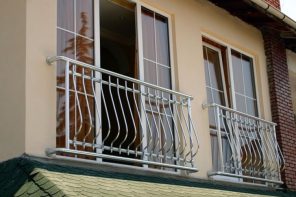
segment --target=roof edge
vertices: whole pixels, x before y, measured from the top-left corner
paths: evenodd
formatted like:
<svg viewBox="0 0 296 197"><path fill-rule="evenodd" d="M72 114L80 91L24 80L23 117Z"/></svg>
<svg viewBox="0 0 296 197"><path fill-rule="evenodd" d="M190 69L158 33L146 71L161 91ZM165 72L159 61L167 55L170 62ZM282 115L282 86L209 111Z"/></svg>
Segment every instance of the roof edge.
<svg viewBox="0 0 296 197"><path fill-rule="evenodd" d="M263 9L268 13L280 20L290 27L292 31L296 34L296 21L295 21L291 18L282 12L277 8L270 4L262 0L243 0L249 3L255 4Z"/></svg>

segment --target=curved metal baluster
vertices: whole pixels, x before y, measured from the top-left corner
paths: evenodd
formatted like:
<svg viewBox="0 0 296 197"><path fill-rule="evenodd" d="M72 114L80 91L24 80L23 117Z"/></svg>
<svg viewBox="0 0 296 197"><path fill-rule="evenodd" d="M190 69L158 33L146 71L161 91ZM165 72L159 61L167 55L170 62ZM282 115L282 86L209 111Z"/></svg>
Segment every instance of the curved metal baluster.
<svg viewBox="0 0 296 197"><path fill-rule="evenodd" d="M154 112L151 104L150 95L150 90L149 92L150 88L148 87L147 86L148 101L152 116L154 124L155 124L155 126L157 133L158 139L157 137L156 144L154 141L154 144L152 148L152 153L156 152L155 151L156 146L157 147L160 142L160 133L158 129L158 128L154 114ZM152 136L154 136L153 134Z"/></svg>
<svg viewBox="0 0 296 197"><path fill-rule="evenodd" d="M260 153L260 161L258 165L258 167L260 170L260 175L264 175L265 166L264 161L265 158L264 157L263 143L262 142L263 140L259 133L257 128L258 126L257 121L254 121L254 131L257 138L258 139L259 139L256 144L257 144L259 155Z"/></svg>
<svg viewBox="0 0 296 197"><path fill-rule="evenodd" d="M156 113L158 114L160 123L160 131L159 140L163 139L162 138L161 134L163 133L165 140L161 140L165 142L164 143L163 145L161 141L160 142L160 150L159 148L157 156L158 154L165 150L164 146L165 147L167 143L167 135L165 130L166 130L163 123L162 116L159 105L158 100L159 99L160 99L162 98L158 96L156 92L155 93L154 97L155 99L155 103L157 112ZM161 132L161 131L161 126L163 130L163 132ZM160 155L162 155L161 153Z"/></svg>
<svg viewBox="0 0 296 197"><path fill-rule="evenodd" d="M183 127L179 112L177 103L177 99L175 95L172 96L176 98L175 99L176 102L173 106L175 110L174 110L176 113L178 121L180 125L183 137L184 142L184 146L183 150L180 150L179 154L180 156L183 155L184 151L185 152L187 146L187 142L184 130L184 127ZM179 105L181 105L180 103Z"/></svg>
<svg viewBox="0 0 296 197"><path fill-rule="evenodd" d="M274 138L276 146L277 158L278 161L280 166L279 173L285 169L285 160L282 152L277 141L276 136L276 131L275 126L277 125L272 125L272 131ZM280 178L280 175L279 176Z"/></svg>
<svg viewBox="0 0 296 197"><path fill-rule="evenodd" d="M238 164L237 168L241 171L243 170L242 165L242 154L243 154L240 141L241 138L239 125L241 121L240 120L240 115L239 115L235 113L234 114L234 118L236 126L236 139L235 141L237 149Z"/></svg>
<svg viewBox="0 0 296 197"><path fill-rule="evenodd" d="M230 137L231 133L230 135L231 130L230 132L231 128L231 124L229 127L229 121L231 120L230 115L230 113L229 112L225 110L225 121L222 121L222 125L224 126L225 130L225 134L227 138L231 151L231 156L230 160L233 160L234 163L234 157L233 155L236 150L235 149L234 145L231 140ZM226 128L225 122L226 121L227 126ZM231 167L230 165L230 169L231 171ZM221 111L223 110L222 108ZM228 127L228 132L227 130ZM227 115L228 113L228 117Z"/></svg>
<svg viewBox="0 0 296 197"><path fill-rule="evenodd" d="M243 165L247 164L246 165L244 170L247 172L248 171L248 167L252 161L252 154L251 150L249 146L248 136L246 134L245 130L247 126L245 121L243 117L239 115L237 115L238 117L238 135L242 143L239 143L240 149L241 150L240 154L241 162L241 166L240 166L243 170ZM243 151L243 149L246 154L246 156L244 160L242 159ZM248 162L249 155L250 153L250 159ZM243 144L245 141L246 144ZM244 145L242 147L242 144ZM243 137L242 135L243 133ZM247 149L246 147L247 145ZM248 151L249 149L249 153Z"/></svg>
<svg viewBox="0 0 296 197"><path fill-rule="evenodd" d="M268 152L268 153L270 160L269 159L270 163L270 173L271 177L274 171L275 173L276 168L275 170L273 166L273 161L275 157L273 149L274 145L271 141L269 137L269 134L268 125L269 124L265 123L265 131L267 142L267 144L266 142L269 151Z"/></svg>
<svg viewBox="0 0 296 197"><path fill-rule="evenodd" d="M149 150L150 144L154 143L153 142L153 136L152 127L149 120L146 109L146 107L145 107L142 99L140 99L140 103L143 109L147 125L148 125L148 129L149 133L150 133L149 138L147 145L144 149L147 148L145 149ZM151 152L149 153L150 157L154 151L152 147L151 148ZM145 95L143 94L149 95L149 93L141 93L141 94ZM155 121L154 119L154 123L155 125ZM150 105L151 107L151 104Z"/></svg>
<svg viewBox="0 0 296 197"><path fill-rule="evenodd" d="M144 135L144 127L142 121L142 120L139 109L137 102L137 100L135 94L136 90L135 89L135 85L133 82L133 99L135 103L136 111L139 118L139 122L142 130L141 129L142 133L141 138L139 144L135 147L136 155L137 157L137 151L138 149L141 145L145 136ZM142 100L141 96L142 96L140 91L140 100L139 98L140 102L140 106L142 102L142 105L143 109L141 109L145 111L143 112L145 115L147 123L147 125L149 121L148 120ZM147 143L146 147L143 147L142 153L144 154L144 150L147 149L148 145ZM151 134L150 127L150 123L149 126L149 131Z"/></svg>
<svg viewBox="0 0 296 197"><path fill-rule="evenodd" d="M253 127L253 132L254 138L258 140L255 140L255 144L257 151L257 152L259 156L259 161L257 165L256 166L257 169L259 169L258 171L258 175L262 176L260 175L262 174L263 160L263 151L260 147L260 143L259 143L262 139L259 137L255 128L256 124L256 122L254 119L252 125L253 125L252 129Z"/></svg>
<svg viewBox="0 0 296 197"><path fill-rule="evenodd" d="M188 115L189 114L188 116L189 128L191 128L191 133L193 132L195 141L196 141L196 149L195 153L193 150L192 157L193 158L197 155L199 148L199 141L198 136L197 136L195 127L193 123L191 112L188 111ZM187 106L189 101L190 99L191 98L187 98L188 102L187 100ZM189 105L187 110L191 110L191 108L189 109ZM191 134L190 136L192 138Z"/></svg>
<svg viewBox="0 0 296 197"><path fill-rule="evenodd" d="M247 131L250 147L251 152L250 152L252 156L251 167L251 172L254 174L252 174L253 176L256 172L255 165L256 167L257 160L257 156L256 151L257 153L254 143L256 143L256 139L252 133L251 128L250 118L245 117L246 124L248 125L248 129ZM254 157L254 161L253 159Z"/></svg>
<svg viewBox="0 0 296 197"><path fill-rule="evenodd" d="M111 99L114 112L116 120L118 131L117 129L117 134L113 140L111 141L110 148L111 154L113 151L113 145L114 143L118 138L120 134L120 128L121 130L119 120L116 109L114 101L112 92L111 87L112 82L111 81L111 77L110 75L108 81L109 85L108 83L109 87L109 91Z"/></svg>
<svg viewBox="0 0 296 197"><path fill-rule="evenodd" d="M131 142L128 144L127 149L127 153L129 156L129 150L131 145L135 142L137 135L138 132L137 129L134 118L134 115L131 109L130 102L128 96L128 94L127 89L128 89L127 85L127 81L125 81L125 94L128 106L128 107L132 121L134 128L134 136Z"/></svg>
<svg viewBox="0 0 296 197"><path fill-rule="evenodd" d="M188 122L186 119L185 115L184 114L184 110L183 105L185 105L183 99L181 102L181 114L185 122L185 123L188 133L190 145L190 152L189 150L187 154L185 154L185 162L186 160L186 159L190 154L191 156L190 160L188 160L191 164L193 160L192 154L193 152L193 142L190 136L192 135L189 133L190 129Z"/></svg>
<svg viewBox="0 0 296 197"><path fill-rule="evenodd" d="M95 108L98 118L97 117L98 121L98 125L96 125L96 134L94 139L93 140L92 144L94 145L96 143L96 139L102 134L102 126L100 113L98 104L97 97L94 85L94 82L95 84L97 79L98 78L92 78L91 82L93 95L94 95ZM99 81L97 83L102 83L101 79L99 79ZM92 147L95 148L95 146Z"/></svg>
<svg viewBox="0 0 296 197"><path fill-rule="evenodd" d="M125 132L126 130L125 136L121 143L119 145L119 154L121 154L121 150L122 144L126 141L128 134L128 126L127 124L125 115L124 110L122 104L121 98L119 90L119 80L117 77L117 93L119 101L120 107L124 121L125 127Z"/></svg>
<svg viewBox="0 0 296 197"><path fill-rule="evenodd" d="M100 91L101 89L101 96L103 101L104 109L105 107L106 118L107 116L108 129L107 134L102 141L102 149L104 149L104 146L105 142L108 138L110 134L111 130L111 124L109 115L108 108L106 102L104 93L103 88L103 79L102 77L102 82L100 86L101 86Z"/></svg>
<svg viewBox="0 0 296 197"><path fill-rule="evenodd" d="M268 153L270 165L269 170L270 168L269 173L271 176L273 171L274 173L273 165L272 167L273 163L273 159L272 152L274 151L271 151L273 146L273 145L270 140L269 137L268 130L268 126L269 125L265 124L265 130L266 144L268 151L269 149Z"/></svg>
<svg viewBox="0 0 296 197"><path fill-rule="evenodd" d="M259 144L259 140L255 128L255 120L251 121L251 119L249 119L249 122L248 120L250 127L249 132L252 136L254 139L254 145L252 146L255 146L255 150L258 154L259 158L257 164L255 161L254 165L255 169L260 169L257 172L258 175L260 175L261 171L262 155L261 157L262 152L261 154L260 149L258 146ZM257 155L255 152L255 154L257 160Z"/></svg>
<svg viewBox="0 0 296 197"><path fill-rule="evenodd" d="M164 151L166 152L166 154L170 152L174 145L174 138L172 130L170 120L169 122L168 116L166 112L166 108L164 104L164 101L163 92L161 92L161 98L162 104L164 111L164 112L166 119L169 129L169 131L171 135L171 143L172 141L171 145L168 150ZM168 101L169 106L170 108L170 104Z"/></svg>
<svg viewBox="0 0 296 197"><path fill-rule="evenodd" d="M231 112L230 115L230 121L233 129L231 130L232 132L232 138L233 136L232 142L235 148L234 161L235 169L237 170L241 170L241 166L240 165L241 161L240 156L240 150L237 149L238 145L237 138L238 132L237 130L238 128L236 114L233 112Z"/></svg>
<svg viewBox="0 0 296 197"><path fill-rule="evenodd" d="M251 174L253 169L253 167L252 169L254 156L252 150L253 150L252 141L249 134L250 134L249 131L249 119L248 117L244 117L240 116L240 118L242 122L243 124L244 122L244 126L242 128L243 134L244 132L244 137L246 142L247 148L249 152L250 153L246 155L247 164L246 168L250 168L248 169L247 169ZM248 155L249 155L251 156L248 157ZM244 145L243 147L245 147ZM248 160L249 157L249 161ZM246 129L243 129L244 128Z"/></svg>
<svg viewBox="0 0 296 197"><path fill-rule="evenodd" d="M76 68L76 65L73 65L72 68L72 75L73 83L75 98L77 103L79 115L80 120L80 124L77 133L75 130L75 134L73 140L73 142L76 150L77 135L78 136L82 129L83 123L83 118L81 109L80 102L77 91L76 82L76 71L73 69Z"/></svg>
<svg viewBox="0 0 296 197"><path fill-rule="evenodd" d="M278 176L280 176L280 172L284 169L285 166L283 165L284 163L284 158L278 144L277 139L276 141L275 125L270 125L271 129L272 127L271 131L273 142L275 146L276 160L276 161L278 165Z"/></svg>
<svg viewBox="0 0 296 197"><path fill-rule="evenodd" d="M275 160L277 156L276 156L274 140L271 140L270 137L271 132L270 129L270 125L265 125L267 126L266 133L269 143L270 147L269 148L269 152L272 152L270 153L271 155L271 162L272 160L271 169L271 176L273 171L274 173L277 172L277 168L273 167L274 165L274 161L276 164Z"/></svg>
<svg viewBox="0 0 296 197"><path fill-rule="evenodd" d="M230 162L232 161L232 163L230 163L230 172L233 170L236 160L235 159L236 149L233 142L234 137L233 136L233 126L232 121L231 112L225 110L225 118L227 127L226 134L229 146L230 146L231 150L231 155ZM223 123L224 125L226 124L224 123ZM218 134L217 137L218 139ZM225 127L226 129L226 126Z"/></svg>
<svg viewBox="0 0 296 197"><path fill-rule="evenodd" d="M181 140L178 127L175 119L175 113L173 111L171 106L170 106L169 107L172 118L173 123L174 125L175 133L177 136L178 142L175 142L176 145L177 143L177 147L175 147L175 153L174 153L176 156L177 160L179 160L179 155L177 155L178 152L181 146ZM172 101L174 101L173 98L173 94L172 97ZM174 103L171 104L174 106ZM170 102L169 104L170 105Z"/></svg>
<svg viewBox="0 0 296 197"><path fill-rule="evenodd" d="M223 113L223 109L221 109L222 118L226 120L224 122L224 120L221 121L222 123L223 128L225 129L225 134L229 145L231 150L231 156L230 161L231 159L234 163L234 156L233 156L235 149L233 146L233 144L230 139L229 136L231 131L227 131L227 128L230 128L228 124L229 118L230 120L229 116L226 115L230 113L229 112L225 110L225 116ZM227 126L226 128L225 122L226 122ZM229 166L230 168L231 171L231 166Z"/></svg>
<svg viewBox="0 0 296 197"><path fill-rule="evenodd" d="M268 148L262 148L264 149L266 153L265 155L266 159L265 160L266 164L265 169L266 175L270 174L271 167L270 160L271 162L270 156L268 150L269 149L268 142L266 138L266 127L265 129L262 122L260 122L260 132L262 139L265 139L262 142L262 147L265 146Z"/></svg>
<svg viewBox="0 0 296 197"><path fill-rule="evenodd" d="M260 147L262 151L263 157L263 170L262 174L265 176L267 175L268 163L268 161L267 156L268 152L266 148L264 148L265 139L264 135L262 131L263 127L261 122L260 121L256 121L257 125L257 132L260 137L261 141L261 145Z"/></svg>
<svg viewBox="0 0 296 197"><path fill-rule="evenodd" d="M82 72L82 82L84 94L85 100L86 102L89 121L89 125L88 130L86 134L83 139L83 148L85 148L85 145L87 137L89 136L93 127L94 127L92 123L92 117L90 109L89 101L88 100L88 96L86 91L85 82L85 70L83 67Z"/></svg>

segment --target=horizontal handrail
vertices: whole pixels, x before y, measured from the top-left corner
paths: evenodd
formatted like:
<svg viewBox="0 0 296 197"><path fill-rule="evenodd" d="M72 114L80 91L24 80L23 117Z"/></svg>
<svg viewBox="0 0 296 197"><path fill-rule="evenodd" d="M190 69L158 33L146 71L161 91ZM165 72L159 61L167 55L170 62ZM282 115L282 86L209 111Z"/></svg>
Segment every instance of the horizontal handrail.
<svg viewBox="0 0 296 197"><path fill-rule="evenodd" d="M242 115L246 117L251 118L255 120L256 120L270 124L274 125L274 126L278 125L276 123L269 121L268 121L264 119L259 118L255 116L250 115L236 110L225 106L223 106L219 104L215 103L210 103L212 104L203 104L204 109L205 108L212 107L216 107L216 106L222 109L223 109L233 112L237 114Z"/></svg>
<svg viewBox="0 0 296 197"><path fill-rule="evenodd" d="M136 79L130 77L114 72L101 68L91 65L86 63L63 56L51 56L53 57L48 57L46 58L46 62L50 65L55 62L60 60L67 61L71 62L71 63L79 65L96 71L99 72L114 76L120 78L136 83L147 86L147 87L162 91L166 92L167 93L173 94L189 98L193 101L193 97L189 95L172 90L165 88L149 83Z"/></svg>

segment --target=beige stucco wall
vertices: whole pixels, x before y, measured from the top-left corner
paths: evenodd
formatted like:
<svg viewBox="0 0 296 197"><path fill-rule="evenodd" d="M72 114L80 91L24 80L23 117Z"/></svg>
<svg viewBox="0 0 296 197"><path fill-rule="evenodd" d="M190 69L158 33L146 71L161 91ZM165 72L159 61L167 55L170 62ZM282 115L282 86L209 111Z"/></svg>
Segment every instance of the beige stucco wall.
<svg viewBox="0 0 296 197"><path fill-rule="evenodd" d="M264 50L262 37L260 32L253 27L232 16L225 11L209 3L205 0L188 0L184 1L176 0L142 0L147 4L171 15L172 21L175 75L175 86L177 90L194 96L194 100L192 104L192 113L198 133L200 141L200 148L198 157L196 163L200 171L190 175L206 178L208 170L211 170L211 154L210 137L208 129L208 115L207 110L202 110L202 103L206 103L206 95L202 48L202 35L203 33L222 42L230 45L253 56L255 61L256 79L258 95L260 106L261 117L271 120ZM22 42L26 41L26 56L24 56L25 65L24 74L21 75L22 87L27 91L20 93L23 111L21 111L23 114L21 119L22 125L15 126L26 131L25 144L23 139L22 149L31 154L45 156L44 152L46 148L55 146L55 129L56 125L55 120L55 67L45 65L45 56L56 54L56 0L27 0L26 13L23 17L27 19L25 37L22 38ZM11 99L15 94L11 93L7 99ZM13 145L8 145L7 148L13 148ZM24 135L17 138L24 139ZM14 106L12 100L10 106ZM0 127L3 130L7 127ZM5 91L9 92L8 87Z"/></svg>
<svg viewBox="0 0 296 197"><path fill-rule="evenodd" d="M44 151L46 147L53 147L55 144L55 86L55 66L48 66L45 62L46 56L56 54L56 1L50 0L6 0L1 2L0 11L0 22L1 26L0 39L0 109L0 161L21 155L23 153L38 155L44 155Z"/></svg>
<svg viewBox="0 0 296 197"><path fill-rule="evenodd" d="M56 126L55 111L56 100L55 78L55 66L48 66L45 62L45 57L56 54L56 23L57 19L56 12L56 0L27 0L27 21L26 38L27 42L26 49L26 57L27 55L26 63L27 67L26 72L26 152L30 154L39 155L44 155L45 148L51 147L55 147L55 132Z"/></svg>
<svg viewBox="0 0 296 197"><path fill-rule="evenodd" d="M293 52L289 50L287 50L287 61L289 72L290 88L291 86L292 99L294 114L296 114L296 53Z"/></svg>
<svg viewBox="0 0 296 197"><path fill-rule="evenodd" d="M1 1L0 12L0 69L1 67L0 76L0 161L21 155L25 150L25 110L26 106L25 91L26 53L25 49L26 45L26 28L25 24L26 18L26 0L7 0L5 1Z"/></svg>

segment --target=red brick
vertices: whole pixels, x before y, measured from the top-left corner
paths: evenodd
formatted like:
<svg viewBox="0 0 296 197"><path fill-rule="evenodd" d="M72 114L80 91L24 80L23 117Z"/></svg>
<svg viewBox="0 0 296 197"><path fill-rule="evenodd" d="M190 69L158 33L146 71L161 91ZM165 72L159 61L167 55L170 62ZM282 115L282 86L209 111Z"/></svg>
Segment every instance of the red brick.
<svg viewBox="0 0 296 197"><path fill-rule="evenodd" d="M296 128L293 111L292 104L291 92L288 79L289 79L285 44L284 44L279 35L276 34L271 30L266 29L262 31L264 40L265 51L266 57L268 78L269 82L270 99L272 116L274 122L277 123L277 129L276 133L278 142L282 150L286 163L286 167L282 174L282 178L284 182L286 187L291 190L296 191L296 156L295 152L296 148ZM279 8L279 1L269 0L268 2Z"/></svg>
<svg viewBox="0 0 296 197"><path fill-rule="evenodd" d="M266 2L275 7L279 9L280 9L280 0L265 0Z"/></svg>

